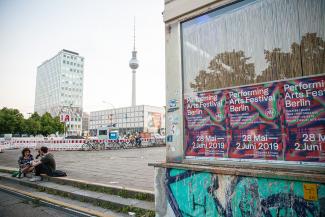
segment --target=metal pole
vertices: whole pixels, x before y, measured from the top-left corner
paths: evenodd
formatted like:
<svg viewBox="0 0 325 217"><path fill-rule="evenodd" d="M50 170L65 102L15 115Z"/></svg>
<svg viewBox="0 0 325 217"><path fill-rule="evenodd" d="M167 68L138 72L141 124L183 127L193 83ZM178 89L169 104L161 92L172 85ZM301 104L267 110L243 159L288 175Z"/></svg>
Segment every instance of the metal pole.
<svg viewBox="0 0 325 217"><path fill-rule="evenodd" d="M70 104L69 107L69 128L67 129L71 128L71 123L72 109L72 104Z"/></svg>

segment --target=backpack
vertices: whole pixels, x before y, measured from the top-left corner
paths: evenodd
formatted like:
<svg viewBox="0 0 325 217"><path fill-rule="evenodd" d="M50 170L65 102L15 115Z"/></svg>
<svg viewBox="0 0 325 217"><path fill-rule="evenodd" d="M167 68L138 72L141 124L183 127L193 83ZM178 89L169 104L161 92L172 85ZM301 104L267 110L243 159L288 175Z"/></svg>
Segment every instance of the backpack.
<svg viewBox="0 0 325 217"><path fill-rule="evenodd" d="M64 171L58 170L56 170L52 172L52 177L66 177L67 175Z"/></svg>

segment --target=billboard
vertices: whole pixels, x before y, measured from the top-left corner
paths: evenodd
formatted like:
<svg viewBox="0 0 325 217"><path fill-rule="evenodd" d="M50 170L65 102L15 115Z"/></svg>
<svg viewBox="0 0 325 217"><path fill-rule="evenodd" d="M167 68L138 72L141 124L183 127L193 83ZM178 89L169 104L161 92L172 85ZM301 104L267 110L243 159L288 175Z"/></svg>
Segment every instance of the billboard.
<svg viewBox="0 0 325 217"><path fill-rule="evenodd" d="M60 122L70 122L70 115L65 113L61 113L63 114L60 114Z"/></svg>
<svg viewBox="0 0 325 217"><path fill-rule="evenodd" d="M292 161L325 162L325 75L312 77L247 86L189 94L184 96L185 145L186 144L185 157L190 158L201 157L270 160Z"/></svg>
<svg viewBox="0 0 325 217"><path fill-rule="evenodd" d="M157 112L148 112L148 119L147 117L148 128L152 128L159 129L161 126L161 114Z"/></svg>

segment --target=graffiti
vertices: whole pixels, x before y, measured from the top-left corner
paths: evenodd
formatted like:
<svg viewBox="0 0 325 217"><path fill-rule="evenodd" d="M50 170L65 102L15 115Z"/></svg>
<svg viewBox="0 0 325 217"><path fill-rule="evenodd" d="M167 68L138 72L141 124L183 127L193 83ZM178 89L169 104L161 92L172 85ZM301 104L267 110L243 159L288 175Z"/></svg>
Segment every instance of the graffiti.
<svg viewBox="0 0 325 217"><path fill-rule="evenodd" d="M194 217L198 216L203 217L281 217L320 217L322 208L324 210L325 189L325 185L318 185L318 200L310 201L304 199L303 182L262 178L246 177L222 175L213 174L205 172L198 172L176 169L167 169L166 174L165 187L169 205L173 213L166 216L189 217Z"/></svg>

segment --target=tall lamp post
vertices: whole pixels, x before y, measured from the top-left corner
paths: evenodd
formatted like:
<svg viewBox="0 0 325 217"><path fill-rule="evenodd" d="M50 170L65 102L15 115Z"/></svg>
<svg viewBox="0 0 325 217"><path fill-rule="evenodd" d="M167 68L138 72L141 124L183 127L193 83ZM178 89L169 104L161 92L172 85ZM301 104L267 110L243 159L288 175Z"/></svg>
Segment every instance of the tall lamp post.
<svg viewBox="0 0 325 217"><path fill-rule="evenodd" d="M102 103L107 104L113 107L114 110L115 108L115 106L111 103L104 100L103 99Z"/></svg>

